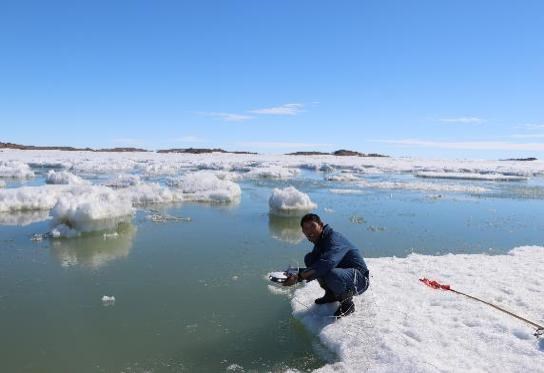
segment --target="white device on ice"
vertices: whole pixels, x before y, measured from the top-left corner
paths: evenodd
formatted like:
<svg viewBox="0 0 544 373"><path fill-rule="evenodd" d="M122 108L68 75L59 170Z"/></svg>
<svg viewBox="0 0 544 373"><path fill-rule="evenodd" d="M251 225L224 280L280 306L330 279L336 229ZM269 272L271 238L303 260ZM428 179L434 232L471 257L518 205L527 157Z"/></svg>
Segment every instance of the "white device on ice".
<svg viewBox="0 0 544 373"><path fill-rule="evenodd" d="M289 267L286 271L280 272L273 272L269 273L268 277L272 282L281 283L285 282L290 276L297 275L299 272L299 268L293 268Z"/></svg>

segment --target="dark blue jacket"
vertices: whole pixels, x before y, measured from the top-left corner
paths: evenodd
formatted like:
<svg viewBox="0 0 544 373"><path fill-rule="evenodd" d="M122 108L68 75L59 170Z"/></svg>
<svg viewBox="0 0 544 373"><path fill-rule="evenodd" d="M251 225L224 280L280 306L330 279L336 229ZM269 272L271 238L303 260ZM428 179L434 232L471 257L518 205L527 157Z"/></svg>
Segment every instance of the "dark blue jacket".
<svg viewBox="0 0 544 373"><path fill-rule="evenodd" d="M305 256L305 262L308 268L316 271L315 275L308 279L308 281L321 277L325 275L334 268L354 268L359 270L363 275L368 276L368 268L358 249L342 235L332 229L329 225L325 225L320 239L314 246L313 250Z"/></svg>

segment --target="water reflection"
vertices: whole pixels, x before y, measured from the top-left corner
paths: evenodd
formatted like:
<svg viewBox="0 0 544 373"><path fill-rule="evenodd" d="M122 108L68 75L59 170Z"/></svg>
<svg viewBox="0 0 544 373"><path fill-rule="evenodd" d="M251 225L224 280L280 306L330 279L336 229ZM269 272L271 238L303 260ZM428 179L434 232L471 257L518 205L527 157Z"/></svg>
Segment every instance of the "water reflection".
<svg viewBox="0 0 544 373"><path fill-rule="evenodd" d="M300 224L300 216L281 216L273 214L269 214L269 229L271 236L275 239L294 244L298 244L305 238L301 231Z"/></svg>
<svg viewBox="0 0 544 373"><path fill-rule="evenodd" d="M73 238L67 239L51 239L51 252L62 266L66 267L79 265L88 267L97 268L101 267L113 260L127 257L132 247L134 237L136 233L136 227L131 224L123 224L119 226L118 232L112 233L88 234Z"/></svg>
<svg viewBox="0 0 544 373"><path fill-rule="evenodd" d="M17 226L24 226L49 219L49 210L34 210L32 211L26 211L6 212L0 213L0 225Z"/></svg>

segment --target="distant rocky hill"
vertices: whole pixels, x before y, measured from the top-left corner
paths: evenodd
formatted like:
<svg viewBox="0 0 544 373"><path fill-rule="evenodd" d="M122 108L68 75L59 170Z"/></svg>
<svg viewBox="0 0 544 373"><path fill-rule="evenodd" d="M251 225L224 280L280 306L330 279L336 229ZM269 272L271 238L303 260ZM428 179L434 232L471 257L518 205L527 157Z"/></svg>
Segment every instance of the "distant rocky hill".
<svg viewBox="0 0 544 373"><path fill-rule="evenodd" d="M66 146L44 146L24 145L7 142L0 142L0 149L34 150L49 150L72 151L106 152L151 152L145 149L132 147L121 147L94 149L88 147L86 148L78 148ZM163 149L155 151L158 153L172 153L195 154L223 153L230 154L259 154L254 152L240 151L229 151L219 148L172 148L170 149ZM375 153L369 153L367 154L355 151L342 149L330 153L317 151L304 151L289 153L287 155L305 156L320 155L350 156L367 157L388 157L388 156ZM519 161L530 160L536 160L536 158L529 158L525 159L510 159Z"/></svg>
<svg viewBox="0 0 544 373"><path fill-rule="evenodd" d="M324 155L347 156L370 157L388 157L390 156L373 153L363 153L355 151L349 150L341 149L330 153L315 151L303 151L299 152L289 153L286 155L301 155L305 156L318 155Z"/></svg>
<svg viewBox="0 0 544 373"><path fill-rule="evenodd" d="M535 161L538 159L534 157L529 157L527 158L517 158L503 159L500 161Z"/></svg>
<svg viewBox="0 0 544 373"><path fill-rule="evenodd" d="M198 154L203 154L217 152L221 153L238 154L259 154L257 153L241 151L228 151L218 148L174 148L172 149L166 149L158 150L157 153L175 153Z"/></svg>
<svg viewBox="0 0 544 373"><path fill-rule="evenodd" d="M45 146L23 145L19 144L9 143L0 142L0 149L6 149L29 150L49 150L72 151L80 151L103 152L147 152L148 150L138 148L128 147L105 148L103 149L81 148L70 147L66 146Z"/></svg>

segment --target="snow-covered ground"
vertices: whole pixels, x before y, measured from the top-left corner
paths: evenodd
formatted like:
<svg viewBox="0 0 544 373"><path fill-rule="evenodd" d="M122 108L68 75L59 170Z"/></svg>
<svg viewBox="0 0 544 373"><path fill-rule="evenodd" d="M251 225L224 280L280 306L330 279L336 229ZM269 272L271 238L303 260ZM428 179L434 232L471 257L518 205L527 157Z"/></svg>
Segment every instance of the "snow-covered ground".
<svg viewBox="0 0 544 373"><path fill-rule="evenodd" d="M354 298L357 312L336 322L330 317L338 304L315 306L312 301L324 293L315 281L296 290L291 302L296 316L314 333L318 334L323 344L337 353L340 361L325 366L318 371L382 372L544 372L544 340L537 340L533 335L535 328L489 306L450 291L436 290L422 284L418 279L425 277L450 285L454 289L483 299L539 324L544 325L544 303L542 299L544 280L544 246L515 247L508 255L489 256L484 254L431 256L413 254L406 258L376 258L367 260L371 273L371 284L368 292Z"/></svg>
<svg viewBox="0 0 544 373"><path fill-rule="evenodd" d="M544 161L540 160L527 162L511 161L475 160L453 159L449 160L409 158L376 158L331 156L327 155L311 156L267 155L213 153L196 155L188 154L134 153L102 153L80 152L0 150L0 177L33 177L33 172L29 166L62 168L78 175L83 174L136 173L149 176L156 175L178 175L190 170L236 171L252 178L267 178L286 179L297 176L300 168L326 172L337 170L344 170L346 175L353 174L373 174L387 172L402 172L434 176L464 174L468 177L490 180L501 178L501 175L527 177L544 175Z"/></svg>

